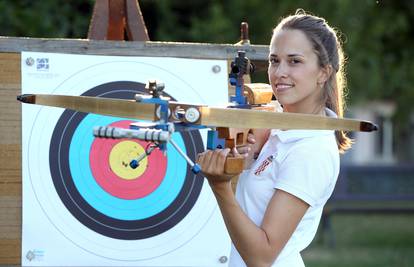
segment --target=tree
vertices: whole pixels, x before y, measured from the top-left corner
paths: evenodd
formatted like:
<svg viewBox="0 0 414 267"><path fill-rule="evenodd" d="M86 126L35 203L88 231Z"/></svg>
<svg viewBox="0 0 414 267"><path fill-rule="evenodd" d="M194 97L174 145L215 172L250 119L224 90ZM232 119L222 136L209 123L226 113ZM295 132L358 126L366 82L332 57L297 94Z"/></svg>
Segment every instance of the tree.
<svg viewBox="0 0 414 267"><path fill-rule="evenodd" d="M410 0L362 0L358 1L340 0L325 1L311 0L299 0L295 1L285 0L272 1L256 0L197 0L185 1L163 0L140 0L140 5L152 40L222 43L236 43L239 39L239 25L243 20L249 23L251 41L255 44L268 44L273 29L280 17L295 13L296 8L302 8L309 12L326 18L329 23L340 30L345 52L348 59L347 72L350 104L356 104L371 100L390 100L396 102L397 108L394 119L397 135L396 144L402 159L407 158L414 159L414 154L405 142L413 127L409 117L413 114L414 92L411 88L414 82L414 6ZM0 0L0 35L10 36L86 38L89 22L92 12L94 0L48 0L38 1L22 0L14 1ZM259 78L265 80L265 74Z"/></svg>

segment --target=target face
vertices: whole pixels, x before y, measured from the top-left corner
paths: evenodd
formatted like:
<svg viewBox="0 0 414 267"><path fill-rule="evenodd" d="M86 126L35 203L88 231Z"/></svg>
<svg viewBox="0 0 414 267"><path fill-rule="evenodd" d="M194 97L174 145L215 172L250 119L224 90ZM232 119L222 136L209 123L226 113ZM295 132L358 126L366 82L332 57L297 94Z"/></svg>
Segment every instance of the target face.
<svg viewBox="0 0 414 267"><path fill-rule="evenodd" d="M215 266L218 258L228 253L228 237L212 194L202 176L193 174L184 158L168 143L166 155L156 148L135 170L129 166L129 162L145 152L151 144L145 141L129 139L96 139L91 132L94 126L109 126L127 128L135 120L90 114L68 110L30 105L23 105L23 164L24 188L22 265L36 265L35 261L25 258L28 252L43 251L41 265L50 265L137 265L156 266L189 264L194 266L206 264L206 245L212 243L219 232L225 245L218 245L208 265ZM58 83L51 91L38 93L66 94L68 90L78 95L123 99L133 99L135 94L144 92L144 83L141 76L148 76L146 72L157 71L161 73L166 84L172 84L173 89L166 92L171 98L179 100L181 93L173 88L181 88L196 100L201 94L189 84L163 68L141 62L114 61L92 64ZM205 137L198 131L175 132L172 138L193 161L197 154L203 151ZM134 73L134 78L128 81L125 76L130 76L131 67L137 68L146 65L145 71ZM63 256L75 253L82 256L78 259L68 259ZM25 227L27 221L32 225L37 223L36 230ZM191 255L188 259L178 256L185 252ZM108 68L115 77L107 78ZM48 244L60 244L57 248ZM23 74L23 80L28 78Z"/></svg>
<svg viewBox="0 0 414 267"><path fill-rule="evenodd" d="M191 171L171 147L167 148L170 153L165 157L158 149L146 159L136 171L129 166L129 161L135 158L141 153L145 153L145 148L149 143L121 139L117 140L97 139L91 135L91 130L95 125L108 126L119 126L127 129L131 121L120 120L116 118L105 117L66 110L61 116L57 123L52 136L49 155L52 179L59 197L73 216L90 229L108 237L127 240L144 239L163 233L181 221L193 207L200 193L204 178L195 176ZM132 99L136 93L143 93L144 84L136 84L128 82L118 82L101 85L88 91L83 95L113 98ZM203 151L203 144L200 135L197 131L175 133L173 139L183 147L185 152L194 159L197 154ZM167 168L178 164L179 168Z"/></svg>

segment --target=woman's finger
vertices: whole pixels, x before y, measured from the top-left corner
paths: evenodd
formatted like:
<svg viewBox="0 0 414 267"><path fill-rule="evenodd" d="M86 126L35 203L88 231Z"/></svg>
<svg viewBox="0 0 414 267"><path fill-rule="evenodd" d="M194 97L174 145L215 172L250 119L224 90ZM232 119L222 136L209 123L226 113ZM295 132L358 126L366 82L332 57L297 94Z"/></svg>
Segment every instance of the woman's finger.
<svg viewBox="0 0 414 267"><path fill-rule="evenodd" d="M227 148L222 150L221 150L218 156L218 168L220 175L224 175L224 169L226 160L228 156L231 151L229 148Z"/></svg>
<svg viewBox="0 0 414 267"><path fill-rule="evenodd" d="M204 171L207 169L211 157L211 153L212 154L210 150L206 150L205 152L199 154L198 157L197 162L200 166L203 172Z"/></svg>
<svg viewBox="0 0 414 267"><path fill-rule="evenodd" d="M235 146L232 150L232 153L234 157L245 157L249 154L246 153L240 154L238 150L237 148L236 150Z"/></svg>
<svg viewBox="0 0 414 267"><path fill-rule="evenodd" d="M230 150L229 148L224 148L226 149L216 149L213 154L212 157L211 161L212 164L210 165L214 166L215 170L218 170L218 172L221 172L221 169L224 169L225 160Z"/></svg>
<svg viewBox="0 0 414 267"><path fill-rule="evenodd" d="M256 143L256 139L253 133L249 133L247 138L247 142L251 144L255 144Z"/></svg>
<svg viewBox="0 0 414 267"><path fill-rule="evenodd" d="M245 145L247 146L242 146L237 148L237 150L238 154L242 155L250 153L251 149L250 145Z"/></svg>
<svg viewBox="0 0 414 267"><path fill-rule="evenodd" d="M221 150L219 155L220 159L220 161L225 161L231 150L229 149L231 148L227 148L222 150Z"/></svg>
<svg viewBox="0 0 414 267"><path fill-rule="evenodd" d="M200 163L200 162L204 156L205 154L205 152L201 152L203 153L198 153L197 155L196 162L199 163Z"/></svg>

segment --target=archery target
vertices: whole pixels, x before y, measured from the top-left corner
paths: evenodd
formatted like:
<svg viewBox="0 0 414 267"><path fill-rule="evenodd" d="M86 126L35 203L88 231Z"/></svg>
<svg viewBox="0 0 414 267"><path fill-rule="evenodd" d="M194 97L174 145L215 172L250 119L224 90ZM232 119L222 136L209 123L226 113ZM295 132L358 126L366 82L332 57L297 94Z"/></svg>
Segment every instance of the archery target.
<svg viewBox="0 0 414 267"><path fill-rule="evenodd" d="M29 249L47 250L48 260L43 256L42 265L79 264L76 259L57 260L69 250L84 255L81 264L103 265L144 263L148 265L172 265L172 259L197 265L205 265L207 259L177 259L176 256L195 249L195 245L216 231L228 239L219 215L215 201L202 176L193 174L184 159L172 146L168 144L166 156L156 148L136 169L129 168L129 161L144 152L148 148L149 142L126 139L99 139L92 136L92 127L97 126L112 126L127 128L132 120L40 106L23 105L23 177L28 182L24 184L24 197L33 197L37 203L24 204L23 226L30 219L31 212L25 212L25 207L35 204L56 234L52 239L60 240L62 245L59 251L27 236L23 230L22 262L26 265L37 265L24 257ZM127 99L133 99L135 94L144 92L145 77L153 77L156 72L166 84L166 93L180 101L203 103L202 93L192 85L166 69L142 60L115 60L111 56L102 62L86 66L59 81L47 91L35 92L23 87L24 93L40 93L80 95ZM194 160L197 154L204 150L204 134L197 131L187 131L173 134L174 140L188 156ZM217 258L228 253L226 244L220 254L214 255L211 265L217 264ZM207 247L203 244L202 249L193 255L206 253ZM36 213L31 221L41 220Z"/></svg>

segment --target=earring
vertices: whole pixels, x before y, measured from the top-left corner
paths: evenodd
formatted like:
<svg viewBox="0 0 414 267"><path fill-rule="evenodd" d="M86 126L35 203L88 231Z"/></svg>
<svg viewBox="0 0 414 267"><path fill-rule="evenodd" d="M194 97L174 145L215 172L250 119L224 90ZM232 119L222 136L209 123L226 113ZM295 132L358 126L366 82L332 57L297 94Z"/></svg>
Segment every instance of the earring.
<svg viewBox="0 0 414 267"><path fill-rule="evenodd" d="M317 84L320 88L323 88L324 82L322 82L318 81Z"/></svg>

